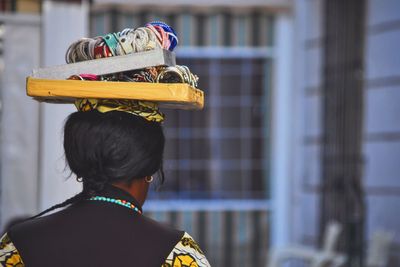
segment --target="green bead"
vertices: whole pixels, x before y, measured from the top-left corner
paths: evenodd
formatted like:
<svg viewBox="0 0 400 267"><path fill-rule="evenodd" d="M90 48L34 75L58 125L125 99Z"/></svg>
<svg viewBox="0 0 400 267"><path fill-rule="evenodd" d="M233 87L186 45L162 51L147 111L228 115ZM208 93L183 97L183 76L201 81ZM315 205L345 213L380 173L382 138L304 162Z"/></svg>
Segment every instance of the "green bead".
<svg viewBox="0 0 400 267"><path fill-rule="evenodd" d="M88 199L91 200L101 201L117 204L121 206L123 206L133 210L139 213L140 213L139 209L132 204L133 203L127 202L123 202L122 200L99 196L95 196Z"/></svg>

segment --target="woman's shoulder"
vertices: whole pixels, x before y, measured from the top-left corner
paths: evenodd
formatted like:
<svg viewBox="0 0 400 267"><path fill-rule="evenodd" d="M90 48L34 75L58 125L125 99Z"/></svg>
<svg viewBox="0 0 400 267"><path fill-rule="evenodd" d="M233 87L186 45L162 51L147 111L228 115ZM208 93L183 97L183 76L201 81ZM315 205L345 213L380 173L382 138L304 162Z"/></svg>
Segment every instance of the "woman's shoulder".
<svg viewBox="0 0 400 267"><path fill-rule="evenodd" d="M162 267L183 266L192 266L205 267L209 267L210 265L204 253L200 247L194 239L185 231L183 235L179 240L166 259Z"/></svg>
<svg viewBox="0 0 400 267"><path fill-rule="evenodd" d="M209 267L210 265L204 253L197 242L194 240L190 234L184 231L174 229L167 225L144 216L143 217L147 222L146 224L157 229L155 232L162 233L162 235L173 235L176 241L173 244L167 257L166 257L162 267L183 266L188 266Z"/></svg>
<svg viewBox="0 0 400 267"><path fill-rule="evenodd" d="M185 232L181 230L176 229L165 223L157 221L149 217L145 216L142 216L138 217L142 220L141 227L142 231L146 231L150 233L154 233L156 235L160 236L161 239L170 240L175 240L174 244L177 242L184 236Z"/></svg>

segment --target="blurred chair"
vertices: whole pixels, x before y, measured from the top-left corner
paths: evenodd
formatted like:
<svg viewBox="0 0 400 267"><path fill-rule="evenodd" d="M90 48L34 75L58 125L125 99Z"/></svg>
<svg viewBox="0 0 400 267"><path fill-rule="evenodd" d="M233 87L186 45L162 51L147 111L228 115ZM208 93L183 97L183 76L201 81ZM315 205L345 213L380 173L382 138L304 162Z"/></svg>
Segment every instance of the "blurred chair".
<svg viewBox="0 0 400 267"><path fill-rule="evenodd" d="M366 266L369 267L386 267L388 263L390 248L392 242L395 234L380 230L375 232L374 232L373 236L369 244L367 255Z"/></svg>
<svg viewBox="0 0 400 267"><path fill-rule="evenodd" d="M277 267L281 266L286 261L292 259L297 259L309 263L311 267L337 267L342 266L346 261L346 257L342 254L337 253L335 250L339 236L342 230L342 226L336 222L331 222L327 227L324 234L324 240L322 249L319 250L304 246L296 245L289 246L277 249L272 251L269 258L268 267Z"/></svg>

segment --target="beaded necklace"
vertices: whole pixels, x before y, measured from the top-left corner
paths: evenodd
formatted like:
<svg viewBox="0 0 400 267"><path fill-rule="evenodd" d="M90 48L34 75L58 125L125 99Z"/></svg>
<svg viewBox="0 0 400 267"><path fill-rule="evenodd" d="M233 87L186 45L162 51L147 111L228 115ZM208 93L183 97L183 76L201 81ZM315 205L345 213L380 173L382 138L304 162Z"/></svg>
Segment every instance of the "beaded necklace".
<svg viewBox="0 0 400 267"><path fill-rule="evenodd" d="M102 201L112 203L123 206L127 208L131 209L139 213L140 214L142 214L142 212L133 204L127 201L119 199L115 199L106 197L99 196L95 196L90 198L89 199L89 200L96 201Z"/></svg>

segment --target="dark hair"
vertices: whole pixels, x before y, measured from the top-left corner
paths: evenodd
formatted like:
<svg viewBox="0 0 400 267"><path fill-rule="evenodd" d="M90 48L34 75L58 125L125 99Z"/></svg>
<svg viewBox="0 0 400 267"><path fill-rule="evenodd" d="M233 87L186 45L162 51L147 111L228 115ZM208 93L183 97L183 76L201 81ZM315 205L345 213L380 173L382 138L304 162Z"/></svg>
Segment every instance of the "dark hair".
<svg viewBox="0 0 400 267"><path fill-rule="evenodd" d="M67 118L64 129L64 147L66 160L70 169L83 184L83 191L77 195L40 213L36 217L55 209L65 206L86 198L102 191L105 185L120 181L130 181L152 175L160 170L162 182L164 178L162 167L163 154L165 139L160 123L148 121L141 117L124 112L114 111L103 113L93 110L93 111L73 113Z"/></svg>
<svg viewBox="0 0 400 267"><path fill-rule="evenodd" d="M141 178L152 175L160 169L163 155L164 143L164 135L160 124L155 122L150 122L141 117L124 112L113 111L105 113L101 113L97 111L92 111L88 112L76 112L70 115L65 123L64 134L64 149L67 162L71 170L78 178L82 178L84 190L98 192L102 190L105 184L120 181L129 181L136 178Z"/></svg>

